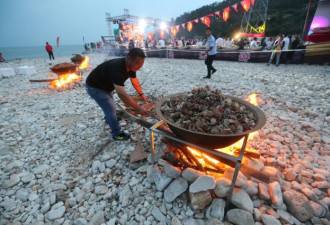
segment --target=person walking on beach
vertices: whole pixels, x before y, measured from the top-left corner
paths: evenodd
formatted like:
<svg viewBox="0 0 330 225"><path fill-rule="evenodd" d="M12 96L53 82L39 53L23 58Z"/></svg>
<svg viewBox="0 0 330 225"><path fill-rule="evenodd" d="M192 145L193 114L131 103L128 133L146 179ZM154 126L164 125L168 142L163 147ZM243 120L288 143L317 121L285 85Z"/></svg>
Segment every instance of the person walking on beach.
<svg viewBox="0 0 330 225"><path fill-rule="evenodd" d="M53 49L51 45L47 42L46 41L46 45L45 48L49 56L50 61L52 57L53 61L54 60Z"/></svg>
<svg viewBox="0 0 330 225"><path fill-rule="evenodd" d="M268 67L272 62L276 54L276 66L280 65L279 64L281 54L283 45L283 36L281 36L274 42L274 46L275 48L271 55L269 62L267 64Z"/></svg>
<svg viewBox="0 0 330 225"><path fill-rule="evenodd" d="M204 79L206 78L210 79L211 78L211 74L215 73L217 70L212 66L216 53L216 46L215 39L212 35L212 30L211 28L207 28L206 30L207 40L207 47L208 49L201 55L203 56L207 54L207 58L205 59L205 63L207 66L207 76L203 77Z"/></svg>
<svg viewBox="0 0 330 225"><path fill-rule="evenodd" d="M140 85L140 83L136 76L136 71L142 68L145 58L144 52L139 48L133 48L125 58L117 58L103 62L92 71L87 78L85 86L87 92L95 101L104 112L105 118L111 129L111 133L114 140L126 140L130 138L130 136L122 131L116 115L116 109L113 97L113 91L115 91L120 99L126 104L137 110L137 112L143 115L147 115L147 111L133 100L127 93L124 84L129 77L133 86L144 101L148 100L147 96L144 95Z"/></svg>
<svg viewBox="0 0 330 225"><path fill-rule="evenodd" d="M6 62L6 61L3 57L1 51L0 53L0 62Z"/></svg>

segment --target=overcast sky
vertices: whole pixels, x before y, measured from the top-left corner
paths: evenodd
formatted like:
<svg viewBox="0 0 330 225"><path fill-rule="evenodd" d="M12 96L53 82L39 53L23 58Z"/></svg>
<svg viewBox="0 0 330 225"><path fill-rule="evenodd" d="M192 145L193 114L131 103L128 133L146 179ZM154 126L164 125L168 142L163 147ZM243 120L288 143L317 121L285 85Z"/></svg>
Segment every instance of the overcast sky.
<svg viewBox="0 0 330 225"><path fill-rule="evenodd" d="M84 35L86 42L99 41L101 35L108 35L107 26L105 19L105 13L108 12L112 16L116 16L124 14L123 9L128 8L131 15L143 17L147 16L154 17L169 21L172 17L175 18L181 15L185 12L189 12L202 6L216 2L215 0L168 0L164 1L150 0L0 0L0 47L34 46L43 45L47 41L54 45L56 44L56 37L60 36L60 44L82 44Z"/></svg>

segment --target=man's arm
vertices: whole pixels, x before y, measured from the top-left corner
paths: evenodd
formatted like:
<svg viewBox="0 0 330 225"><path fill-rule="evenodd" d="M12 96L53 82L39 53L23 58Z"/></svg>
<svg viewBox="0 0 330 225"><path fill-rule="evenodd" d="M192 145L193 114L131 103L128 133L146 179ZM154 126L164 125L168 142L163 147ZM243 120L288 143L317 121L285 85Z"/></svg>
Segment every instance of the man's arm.
<svg viewBox="0 0 330 225"><path fill-rule="evenodd" d="M114 85L116 92L121 100L126 104L131 106L133 108L137 110L142 114L146 114L146 110L135 102L126 92L126 90L124 86L115 85L114 83Z"/></svg>
<svg viewBox="0 0 330 225"><path fill-rule="evenodd" d="M144 94L141 87L139 80L136 78L130 78L132 84L135 89L142 98L145 102L146 101L148 100L146 96Z"/></svg>

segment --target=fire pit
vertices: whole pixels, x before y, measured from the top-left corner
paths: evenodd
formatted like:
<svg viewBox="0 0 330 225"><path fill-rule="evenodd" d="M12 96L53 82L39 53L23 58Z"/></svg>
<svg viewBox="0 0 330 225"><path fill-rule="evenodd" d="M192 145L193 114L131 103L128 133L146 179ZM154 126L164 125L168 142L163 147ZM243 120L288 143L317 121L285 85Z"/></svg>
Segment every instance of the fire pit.
<svg viewBox="0 0 330 225"><path fill-rule="evenodd" d="M242 138L248 134L258 130L262 128L265 124L266 120L265 114L261 110L261 109L241 99L231 96L225 96L226 98L230 98L235 101L246 107L250 111L254 114L255 118L257 119L256 124L252 129L241 133L235 134L229 134L219 135L203 133L196 132L189 130L183 128L178 126L164 117L163 113L161 111L161 107L165 101L173 97L180 95L184 95L187 93L180 93L182 94L171 95L163 98L159 100L156 104L156 110L158 115L162 120L166 122L169 127L177 137L192 143L198 145L213 149L226 147L238 141Z"/></svg>
<svg viewBox="0 0 330 225"><path fill-rule="evenodd" d="M64 75L62 74L75 73L76 71L76 65L71 63L60 63L58 64L57 64L50 68L50 70L59 76Z"/></svg>

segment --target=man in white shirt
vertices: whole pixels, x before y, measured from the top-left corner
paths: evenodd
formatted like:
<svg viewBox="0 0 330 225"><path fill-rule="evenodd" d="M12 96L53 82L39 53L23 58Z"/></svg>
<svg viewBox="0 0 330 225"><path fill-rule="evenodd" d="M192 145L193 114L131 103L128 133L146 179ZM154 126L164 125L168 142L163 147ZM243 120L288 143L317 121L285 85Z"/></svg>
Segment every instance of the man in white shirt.
<svg viewBox="0 0 330 225"><path fill-rule="evenodd" d="M282 50L281 57L284 63L287 64L287 52L288 54L287 50L289 49L290 40L288 36L287 35L283 35L285 36L283 40L283 46Z"/></svg>
<svg viewBox="0 0 330 225"><path fill-rule="evenodd" d="M257 39L256 36L253 40L252 42L251 40L250 47L250 48L254 49L258 47Z"/></svg>
<svg viewBox="0 0 330 225"><path fill-rule="evenodd" d="M225 41L225 47L230 48L232 47L233 43L231 39L229 38L228 37Z"/></svg>
<svg viewBox="0 0 330 225"><path fill-rule="evenodd" d="M200 38L196 44L196 46L200 46L199 47L203 45L202 41L201 40Z"/></svg>
<svg viewBox="0 0 330 225"><path fill-rule="evenodd" d="M207 40L207 44L206 42L207 48L207 50L201 55L203 56L207 54L207 58L205 59L205 63L207 66L207 70L208 72L206 77L202 77L210 79L211 78L211 74L215 73L217 71L212 65L214 59L216 54L216 48L215 39L212 35L212 30L211 28L207 28L206 30Z"/></svg>
<svg viewBox="0 0 330 225"><path fill-rule="evenodd" d="M165 41L161 39L159 39L159 42L158 42L160 46L160 48L164 49L165 47Z"/></svg>
<svg viewBox="0 0 330 225"><path fill-rule="evenodd" d="M224 41L224 39L220 37L216 40L216 46L221 47L223 47Z"/></svg>

